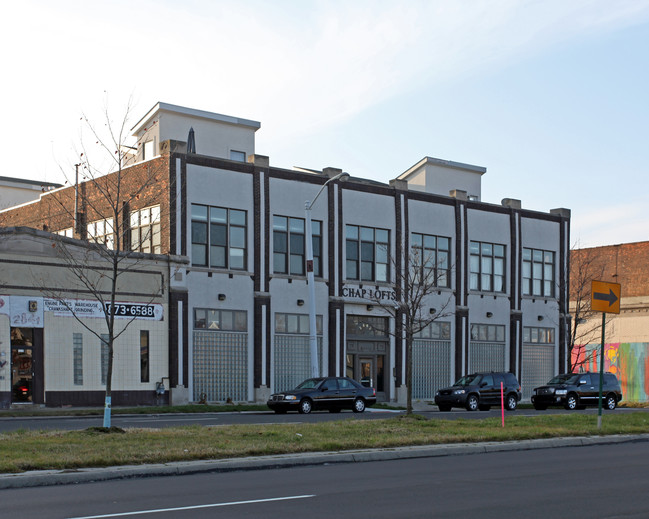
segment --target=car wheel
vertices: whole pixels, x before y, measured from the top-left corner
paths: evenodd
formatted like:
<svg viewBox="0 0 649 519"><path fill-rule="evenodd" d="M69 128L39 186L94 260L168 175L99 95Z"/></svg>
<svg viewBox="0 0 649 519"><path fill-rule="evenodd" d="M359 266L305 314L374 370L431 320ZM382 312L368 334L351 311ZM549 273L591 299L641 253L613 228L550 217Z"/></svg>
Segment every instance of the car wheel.
<svg viewBox="0 0 649 519"><path fill-rule="evenodd" d="M488 405L480 404L478 407L480 411L489 411L491 407L492 406Z"/></svg>
<svg viewBox="0 0 649 519"><path fill-rule="evenodd" d="M566 400L564 406L566 410L573 410L577 409L578 405L578 400L576 395L575 394L571 394L569 395L568 395Z"/></svg>
<svg viewBox="0 0 649 519"><path fill-rule="evenodd" d="M546 410L548 406L547 405L537 404L536 403L532 405L534 405L534 409L537 410Z"/></svg>
<svg viewBox="0 0 649 519"><path fill-rule="evenodd" d="M617 402L615 395L611 394L608 394L606 398L605 405L608 410L613 410L616 408Z"/></svg>
<svg viewBox="0 0 649 519"><path fill-rule="evenodd" d="M438 405L439 411L442 412L447 412L451 411L451 406L443 405Z"/></svg>
<svg viewBox="0 0 649 519"><path fill-rule="evenodd" d="M517 408L517 404L518 402L516 396L513 394L509 394L511 395L508 395L505 401L505 409L509 411L513 411Z"/></svg>
<svg viewBox="0 0 649 519"><path fill-rule="evenodd" d="M300 402L299 407L299 413L304 414L309 414L312 410L312 404L311 400L307 399L304 399Z"/></svg>
<svg viewBox="0 0 649 519"><path fill-rule="evenodd" d="M472 394L468 396L465 407L469 411L475 411L478 409L479 405L479 401L477 395Z"/></svg>
<svg viewBox="0 0 649 519"><path fill-rule="evenodd" d="M365 402L362 398L358 398L354 401L353 406L353 411L356 413L363 413L365 410Z"/></svg>

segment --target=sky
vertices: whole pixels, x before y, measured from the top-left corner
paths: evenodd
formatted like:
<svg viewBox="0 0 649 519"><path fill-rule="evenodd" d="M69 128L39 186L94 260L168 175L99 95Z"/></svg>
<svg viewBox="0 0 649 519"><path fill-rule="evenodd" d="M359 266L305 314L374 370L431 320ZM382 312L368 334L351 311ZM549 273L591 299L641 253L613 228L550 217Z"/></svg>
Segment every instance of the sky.
<svg viewBox="0 0 649 519"><path fill-rule="evenodd" d="M104 110L119 121L130 102L134 123L159 101L259 121L255 153L269 156L272 167L338 168L357 176L387 183L426 156L486 167L482 182L482 202L500 204L503 198L521 199L523 208L544 212L561 207L571 209L571 242L576 248L649 240L649 0L430 0L424 1L192 0L174 1L136 0L90 1L1 0L3 11L0 32L3 58L1 143L5 146L0 176L62 183L73 176L83 117L101 122Z"/></svg>

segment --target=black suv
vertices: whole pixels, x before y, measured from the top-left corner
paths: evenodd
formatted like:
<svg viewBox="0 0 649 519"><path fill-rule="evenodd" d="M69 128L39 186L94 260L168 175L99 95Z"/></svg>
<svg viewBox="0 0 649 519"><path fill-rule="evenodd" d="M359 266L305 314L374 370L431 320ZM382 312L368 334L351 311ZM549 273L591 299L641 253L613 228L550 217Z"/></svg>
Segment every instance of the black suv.
<svg viewBox="0 0 649 519"><path fill-rule="evenodd" d="M561 374L554 377L546 385L535 388L531 397L534 408L538 410L545 410L549 406L563 406L566 410L582 409L588 406L598 406L599 400L599 373L575 373ZM615 375L611 373L604 373L602 390L603 406L612 411L622 399L622 395L620 385Z"/></svg>
<svg viewBox="0 0 649 519"><path fill-rule="evenodd" d="M500 406L501 398L501 381L503 385L504 405L506 410L514 411L522 397L520 385L514 374L503 372L483 372L466 375L457 381L453 386L440 389L435 396L435 402L440 411L450 411L452 407L463 407L470 411L480 410L484 411L489 410L492 405Z"/></svg>

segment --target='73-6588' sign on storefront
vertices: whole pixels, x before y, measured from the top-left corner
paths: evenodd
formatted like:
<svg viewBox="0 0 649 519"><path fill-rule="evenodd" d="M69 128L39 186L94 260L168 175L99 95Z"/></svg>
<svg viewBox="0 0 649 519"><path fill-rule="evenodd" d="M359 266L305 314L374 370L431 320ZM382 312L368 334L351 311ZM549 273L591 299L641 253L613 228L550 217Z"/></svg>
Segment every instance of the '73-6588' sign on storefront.
<svg viewBox="0 0 649 519"><path fill-rule="evenodd" d="M112 305L109 303L105 303L105 310L108 315L112 314L118 317L148 318L152 319L156 319L156 306L160 305L133 303L116 303Z"/></svg>

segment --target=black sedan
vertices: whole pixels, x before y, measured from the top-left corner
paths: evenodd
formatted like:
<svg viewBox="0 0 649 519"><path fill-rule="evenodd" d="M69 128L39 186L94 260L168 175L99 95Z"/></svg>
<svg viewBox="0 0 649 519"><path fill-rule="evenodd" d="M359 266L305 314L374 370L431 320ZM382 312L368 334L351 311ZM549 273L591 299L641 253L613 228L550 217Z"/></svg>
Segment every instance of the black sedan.
<svg viewBox="0 0 649 519"><path fill-rule="evenodd" d="M366 408L376 403L376 392L374 388L363 386L356 381L346 377L323 377L321 378L311 378L304 381L294 389L277 393L271 395L267 403L268 407L277 413L284 413L288 411L296 410L303 414L308 414L313 410L326 409L332 412L339 412L343 409L350 409L357 413L362 413Z"/></svg>

